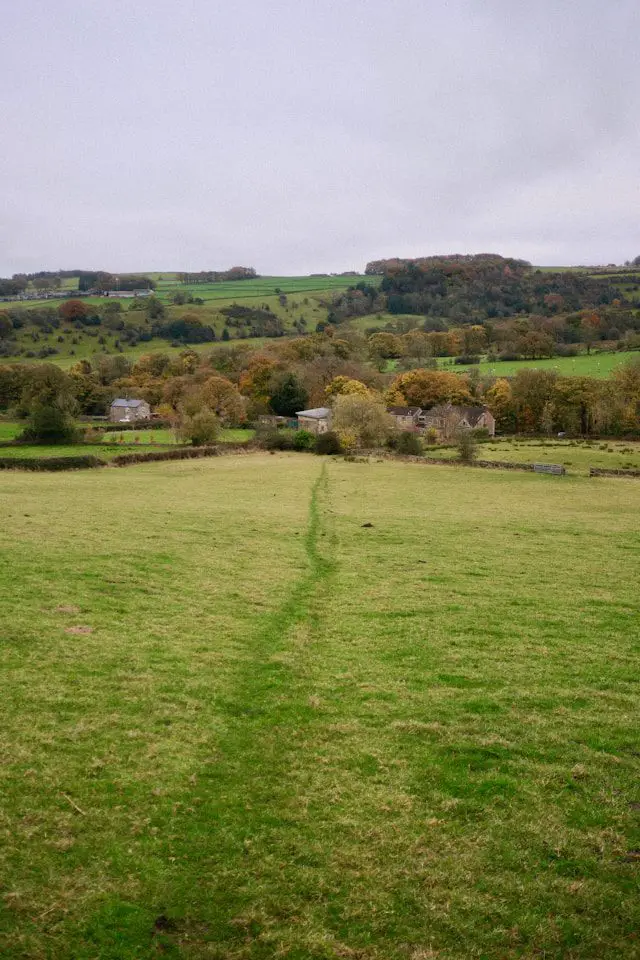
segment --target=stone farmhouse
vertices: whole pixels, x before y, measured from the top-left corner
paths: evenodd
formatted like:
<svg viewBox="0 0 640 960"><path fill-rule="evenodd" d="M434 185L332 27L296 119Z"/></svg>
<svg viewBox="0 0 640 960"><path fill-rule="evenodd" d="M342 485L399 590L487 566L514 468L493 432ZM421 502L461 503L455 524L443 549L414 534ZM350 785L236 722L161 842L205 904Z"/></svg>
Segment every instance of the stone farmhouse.
<svg viewBox="0 0 640 960"><path fill-rule="evenodd" d="M110 407L109 418L110 422L118 422L123 423L149 419L151 415L151 410L149 405L145 400L117 398L112 403Z"/></svg>
<svg viewBox="0 0 640 960"><path fill-rule="evenodd" d="M495 436L495 419L486 406L456 406L450 403L437 406L421 413L420 424L424 429L435 428L443 438L450 439L458 429L478 429L483 428L487 430L490 436Z"/></svg>
<svg viewBox="0 0 640 960"><path fill-rule="evenodd" d="M322 407L296 412L299 427L317 435L328 432L331 428L332 410L327 407Z"/></svg>
<svg viewBox="0 0 640 960"><path fill-rule="evenodd" d="M405 431L419 429L420 425L419 420L422 411L420 407L414 407L392 406L387 408L387 412L392 416L398 429Z"/></svg>
<svg viewBox="0 0 640 960"><path fill-rule="evenodd" d="M397 428L404 431L420 431L431 428L436 429L441 436L448 439L460 428L467 429L486 428L491 436L495 436L495 419L486 406L456 406L449 403L424 410L418 407L409 407L393 406L388 408L388 413L394 418Z"/></svg>

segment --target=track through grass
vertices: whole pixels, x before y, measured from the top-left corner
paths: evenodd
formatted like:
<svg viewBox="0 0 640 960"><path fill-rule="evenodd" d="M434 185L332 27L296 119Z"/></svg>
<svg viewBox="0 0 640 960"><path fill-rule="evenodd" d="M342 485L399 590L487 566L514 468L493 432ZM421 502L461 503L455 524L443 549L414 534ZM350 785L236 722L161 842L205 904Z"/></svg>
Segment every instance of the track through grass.
<svg viewBox="0 0 640 960"><path fill-rule="evenodd" d="M260 455L62 476L0 476L3 617L0 811L0 945L18 960L148 960L159 955L182 960L339 960L522 960L608 960L637 957L638 904L637 585L639 486L626 481L485 473L411 464L326 462L307 455ZM67 633L86 624L92 633Z"/></svg>

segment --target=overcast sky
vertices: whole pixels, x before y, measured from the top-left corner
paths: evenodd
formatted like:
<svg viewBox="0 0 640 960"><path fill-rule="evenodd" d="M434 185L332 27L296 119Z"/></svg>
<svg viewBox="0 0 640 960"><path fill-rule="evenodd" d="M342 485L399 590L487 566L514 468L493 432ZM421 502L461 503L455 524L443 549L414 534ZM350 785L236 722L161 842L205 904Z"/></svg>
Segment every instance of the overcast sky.
<svg viewBox="0 0 640 960"><path fill-rule="evenodd" d="M285 274L362 269L368 260L387 256L492 251L545 264L621 262L640 253L640 0L515 0L234 0L21 0L3 8L0 68L1 151L0 274L58 268L125 270L223 269L236 264L253 266L262 274Z"/></svg>

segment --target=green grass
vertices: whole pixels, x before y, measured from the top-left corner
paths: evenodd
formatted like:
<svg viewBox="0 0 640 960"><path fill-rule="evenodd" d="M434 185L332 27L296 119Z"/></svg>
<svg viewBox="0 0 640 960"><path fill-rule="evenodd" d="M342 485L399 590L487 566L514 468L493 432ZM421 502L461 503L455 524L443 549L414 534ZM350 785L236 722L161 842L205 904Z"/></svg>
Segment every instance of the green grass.
<svg viewBox="0 0 640 960"><path fill-rule="evenodd" d="M123 431L118 431L117 427L112 431L107 431L102 438L103 443L110 443L117 442L119 438L125 443L135 443L143 445L150 444L159 444L172 445L178 442L174 431L170 429L129 430Z"/></svg>
<svg viewBox="0 0 640 960"><path fill-rule="evenodd" d="M24 428L24 423L13 421L6 421L0 420L0 441L9 441L13 440L21 433Z"/></svg>
<svg viewBox="0 0 640 960"><path fill-rule="evenodd" d="M479 444L477 450L478 459L510 462L533 463L552 463L564 465L568 473L588 476L590 467L613 469L640 469L640 441L605 440L599 441L504 438ZM458 455L454 446L425 451L427 456L445 459L455 459Z"/></svg>
<svg viewBox="0 0 640 960"><path fill-rule="evenodd" d="M150 444L175 444L179 442L173 430L169 429L135 430L119 431L115 428L113 432L106 432L103 439L104 443L114 442L117 438L121 438L125 443L136 443L141 445ZM219 438L220 442L241 443L248 442L255 434L255 430L239 428L222 428Z"/></svg>
<svg viewBox="0 0 640 960"><path fill-rule="evenodd" d="M532 369L551 370L566 376L575 375L599 377L608 377L615 368L632 360L640 357L640 351L621 352L582 354L576 357L563 357L535 360L489 362L483 361L474 366L484 375L511 377L522 369ZM452 358L438 358L438 365L442 368L460 372L470 369L469 366L455 365Z"/></svg>
<svg viewBox="0 0 640 960"><path fill-rule="evenodd" d="M0 904L0 941L6 957L66 960L143 960L149 958L422 960L637 957L638 904L637 579L639 484L626 481L501 474L392 463L350 464L303 456L259 455L65 475L2 475L2 670Z"/></svg>
<svg viewBox="0 0 640 960"><path fill-rule="evenodd" d="M219 283L211 283L182 285L174 276L163 274L164 279L157 281L157 294L161 296L169 295L178 288L206 300L226 300L231 301L255 298L268 298L276 294L276 288L283 294L287 295L319 293L323 295L328 292L342 291L364 279L363 276L340 277L328 276L313 277L289 276L260 277L256 279L239 281L227 281ZM380 278L366 278L368 283L379 284Z"/></svg>
<svg viewBox="0 0 640 960"><path fill-rule="evenodd" d="M92 443L49 445L23 445L0 448L0 457L22 458L59 457L92 455L104 460L110 460L119 455L135 452L140 449L144 450L149 445L141 444L130 444L125 441L123 444L106 442ZM174 444L159 444L153 446L153 450L160 451L173 448Z"/></svg>

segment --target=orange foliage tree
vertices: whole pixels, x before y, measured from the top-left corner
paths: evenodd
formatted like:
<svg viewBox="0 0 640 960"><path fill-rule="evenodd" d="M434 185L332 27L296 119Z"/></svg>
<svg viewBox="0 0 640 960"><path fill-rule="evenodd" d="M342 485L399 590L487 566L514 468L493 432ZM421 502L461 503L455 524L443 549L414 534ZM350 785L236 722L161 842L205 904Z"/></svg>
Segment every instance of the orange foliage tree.
<svg viewBox="0 0 640 960"><path fill-rule="evenodd" d="M387 395L387 400L396 403L401 396L408 406L416 406L428 409L439 404L449 402L454 404L463 405L472 401L468 376L437 370L418 369L401 374L393 380Z"/></svg>

